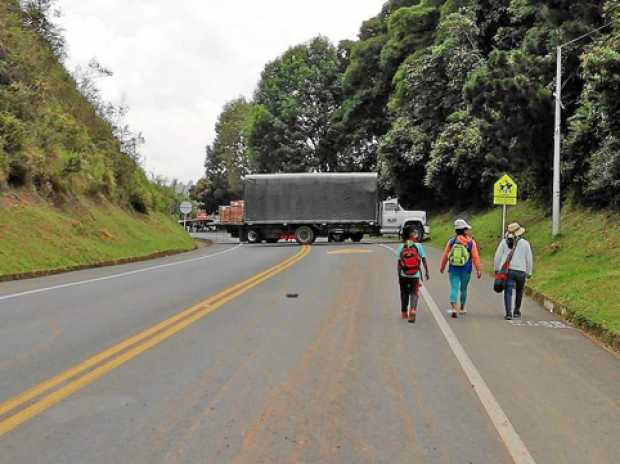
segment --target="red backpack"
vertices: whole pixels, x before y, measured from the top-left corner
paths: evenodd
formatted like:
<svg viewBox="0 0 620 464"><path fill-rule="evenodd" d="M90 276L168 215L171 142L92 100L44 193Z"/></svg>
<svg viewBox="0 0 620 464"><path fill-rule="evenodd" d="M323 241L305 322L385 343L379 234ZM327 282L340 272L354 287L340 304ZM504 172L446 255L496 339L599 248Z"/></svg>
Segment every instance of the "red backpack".
<svg viewBox="0 0 620 464"><path fill-rule="evenodd" d="M417 246L413 243L409 245L410 241L404 244L404 245L400 255L400 263L401 271L407 276L414 276L420 271L421 265L421 260Z"/></svg>

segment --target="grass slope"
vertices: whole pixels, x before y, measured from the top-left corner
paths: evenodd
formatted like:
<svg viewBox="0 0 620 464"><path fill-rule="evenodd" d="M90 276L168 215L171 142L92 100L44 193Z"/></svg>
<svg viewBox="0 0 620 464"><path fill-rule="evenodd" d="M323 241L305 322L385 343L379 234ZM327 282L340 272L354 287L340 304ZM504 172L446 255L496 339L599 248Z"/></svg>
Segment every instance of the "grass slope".
<svg viewBox="0 0 620 464"><path fill-rule="evenodd" d="M573 320L586 327L600 325L616 336L620 335L620 269L620 216L609 212L591 211L568 206L564 209L562 221L563 234L554 240L551 236L551 221L535 203L523 202L518 206L509 208L508 217L509 222L519 221L527 230L527 237L533 247L535 262L534 277L529 283L530 287L574 311ZM499 240L501 225L501 211L499 207L489 211L462 215L471 221L475 237L480 244L486 269L492 271L492 258ZM437 216L432 219L434 245L441 247L453 233L452 224L456 215L451 213Z"/></svg>
<svg viewBox="0 0 620 464"><path fill-rule="evenodd" d="M143 215L133 213L107 202L98 202L82 199L58 208L35 197L15 194L0 197L0 276L55 270L146 256L162 252L190 250L194 247L192 239L168 216L158 213Z"/></svg>

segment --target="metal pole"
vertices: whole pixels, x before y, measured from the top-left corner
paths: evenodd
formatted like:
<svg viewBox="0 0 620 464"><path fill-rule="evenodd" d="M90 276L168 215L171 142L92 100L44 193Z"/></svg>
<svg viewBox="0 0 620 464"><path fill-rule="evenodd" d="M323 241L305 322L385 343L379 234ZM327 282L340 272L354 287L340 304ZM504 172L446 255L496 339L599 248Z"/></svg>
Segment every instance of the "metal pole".
<svg viewBox="0 0 620 464"><path fill-rule="evenodd" d="M560 232L560 207L561 209L560 198L561 192L560 192L561 146L561 125L562 105L561 101L562 83L562 46L557 46L557 68L555 100L555 124L554 147L553 182L553 203L552 234L555 238Z"/></svg>
<svg viewBox="0 0 620 464"><path fill-rule="evenodd" d="M188 214L184 213L184 218L183 223L184 227L184 231L187 232L186 222L187 220L187 215Z"/></svg>
<svg viewBox="0 0 620 464"><path fill-rule="evenodd" d="M507 213L507 206L505 205L503 205L502 218L502 230L501 235L503 238L506 231Z"/></svg>

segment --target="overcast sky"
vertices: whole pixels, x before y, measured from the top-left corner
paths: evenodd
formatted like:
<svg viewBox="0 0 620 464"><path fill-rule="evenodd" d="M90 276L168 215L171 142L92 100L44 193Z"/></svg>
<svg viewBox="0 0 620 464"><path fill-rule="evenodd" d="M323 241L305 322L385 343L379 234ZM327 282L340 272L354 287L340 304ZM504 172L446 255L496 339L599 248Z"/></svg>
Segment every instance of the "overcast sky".
<svg viewBox="0 0 620 464"><path fill-rule="evenodd" d="M128 119L134 131L142 131L147 143L142 149L147 171L183 181L196 180L203 175L204 147L213 139L215 122L224 102L242 95L250 98L265 63L275 58L291 46L306 41L319 34L326 35L333 41L356 38L361 22L379 13L383 0L57 0L63 14L60 20L67 39L69 56L67 65L71 71L79 64L84 65L94 56L115 75L98 82L106 100L118 103L124 99L131 109Z"/></svg>

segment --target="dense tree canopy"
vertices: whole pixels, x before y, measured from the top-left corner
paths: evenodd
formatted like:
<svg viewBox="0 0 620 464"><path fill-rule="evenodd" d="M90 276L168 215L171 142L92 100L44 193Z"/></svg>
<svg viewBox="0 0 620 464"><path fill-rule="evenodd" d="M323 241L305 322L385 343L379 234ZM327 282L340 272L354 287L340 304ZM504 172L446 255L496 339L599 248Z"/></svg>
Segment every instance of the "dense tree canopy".
<svg viewBox="0 0 620 464"><path fill-rule="evenodd" d="M291 48L281 57L267 65L263 73L254 97L255 106L250 132L250 141L254 167L260 172L281 171L337 171L337 157L328 137L330 130L332 116L340 104L341 84L337 49L325 38L319 37L307 43Z"/></svg>
<svg viewBox="0 0 620 464"><path fill-rule="evenodd" d="M248 128L249 170L262 172L378 170L384 193L399 195L406 203L432 206L488 204L492 181L506 171L515 176L527 197L549 198L553 151L554 85L557 46L595 30L602 29L563 49L563 179L565 189L579 201L604 206L620 206L620 15L620 0L389 0L378 15L362 23L358 41L345 41L335 47L322 37L291 49L266 67L255 95Z"/></svg>

